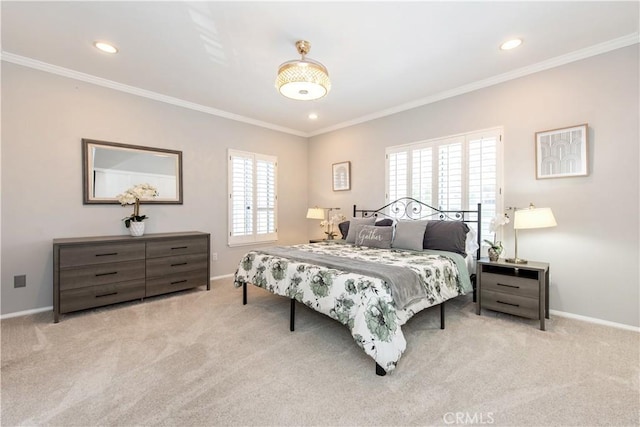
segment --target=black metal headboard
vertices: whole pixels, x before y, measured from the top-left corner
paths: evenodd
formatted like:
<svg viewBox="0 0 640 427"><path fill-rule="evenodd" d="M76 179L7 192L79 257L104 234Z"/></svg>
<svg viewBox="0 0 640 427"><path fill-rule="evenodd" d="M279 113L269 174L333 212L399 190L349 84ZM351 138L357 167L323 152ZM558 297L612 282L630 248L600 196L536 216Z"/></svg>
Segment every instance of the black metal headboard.
<svg viewBox="0 0 640 427"><path fill-rule="evenodd" d="M359 213L361 217L382 217L394 219L423 220L442 220L459 221L476 224L477 241L479 248L476 254L476 259L480 259L480 249L482 240L481 235L481 204L477 203L477 210L440 210L415 199L408 197L403 197L392 202L378 209L370 210L357 209L355 204L353 207L353 216L357 217Z"/></svg>

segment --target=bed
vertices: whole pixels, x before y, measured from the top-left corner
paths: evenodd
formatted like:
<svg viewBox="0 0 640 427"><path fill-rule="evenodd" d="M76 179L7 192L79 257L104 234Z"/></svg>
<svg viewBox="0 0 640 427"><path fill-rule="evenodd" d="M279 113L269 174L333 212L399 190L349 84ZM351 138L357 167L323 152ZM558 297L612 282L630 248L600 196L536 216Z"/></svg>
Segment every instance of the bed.
<svg viewBox="0 0 640 427"><path fill-rule="evenodd" d="M376 374L384 375L395 368L406 347L406 342L401 327L418 312L430 307L440 306L441 329L444 329L444 305L447 300L473 292L475 302L475 260L479 257L481 208L479 203L476 210L442 211L411 198L402 198L374 210L360 210L354 205L352 219L339 225L344 239L289 246L279 246L253 250L244 255L234 276L234 286L243 288L243 304L247 304L247 285L252 284L268 291L291 299L290 330L294 331L295 307L297 301L338 321L349 329L356 343L376 362Z"/></svg>

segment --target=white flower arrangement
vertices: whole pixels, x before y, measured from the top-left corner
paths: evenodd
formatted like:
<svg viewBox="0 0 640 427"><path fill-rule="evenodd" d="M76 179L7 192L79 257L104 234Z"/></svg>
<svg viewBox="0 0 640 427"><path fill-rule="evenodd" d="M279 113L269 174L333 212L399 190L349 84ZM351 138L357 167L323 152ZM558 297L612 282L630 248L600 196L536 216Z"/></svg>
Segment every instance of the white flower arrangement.
<svg viewBox="0 0 640 427"><path fill-rule="evenodd" d="M496 241L497 232L506 224L510 223L510 218L506 212L504 215L498 215L493 218L492 219L489 227L491 232L494 233L494 237L493 242L489 240L485 239L484 241L490 245L494 250L502 251L502 245L501 241Z"/></svg>
<svg viewBox="0 0 640 427"><path fill-rule="evenodd" d="M328 239L332 239L338 234L334 230L334 226L347 219L343 214L335 213L337 214L332 215L328 220L324 220L319 223L321 228L327 227L326 233Z"/></svg>
<svg viewBox="0 0 640 427"><path fill-rule="evenodd" d="M139 210L140 200L150 199L158 196L158 192L156 188L147 183L139 184L127 190L123 193L116 196L119 203L123 206L134 204L134 211L132 215L123 218L126 227L129 228L131 222L141 222L148 217L145 215L140 215Z"/></svg>

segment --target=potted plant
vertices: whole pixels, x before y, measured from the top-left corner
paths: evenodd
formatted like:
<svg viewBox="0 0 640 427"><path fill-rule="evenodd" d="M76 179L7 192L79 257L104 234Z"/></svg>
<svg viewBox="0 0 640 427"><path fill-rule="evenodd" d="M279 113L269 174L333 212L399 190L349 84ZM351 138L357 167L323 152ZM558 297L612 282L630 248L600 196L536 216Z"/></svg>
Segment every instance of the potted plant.
<svg viewBox="0 0 640 427"><path fill-rule="evenodd" d="M346 219L345 215L339 214L334 214L329 219L321 221L320 226L321 228L327 227L325 233L327 236L327 240L333 240L337 236L337 232L334 231L334 225L338 224Z"/></svg>
<svg viewBox="0 0 640 427"><path fill-rule="evenodd" d="M490 230L494 235L493 241L491 241L486 239L483 241L489 245L488 254L490 261L497 261L504 249L502 245L502 242L497 240L497 233L500 228L511 221L507 213L501 216L499 215L493 218L490 223Z"/></svg>
<svg viewBox="0 0 640 427"><path fill-rule="evenodd" d="M134 210L132 214L122 219L129 230L132 236L136 237L144 235L144 220L148 218L146 215L140 215L140 200L153 198L158 196L158 192L157 189L149 184L145 183L136 185L123 193L116 196L117 199L122 206L134 204Z"/></svg>

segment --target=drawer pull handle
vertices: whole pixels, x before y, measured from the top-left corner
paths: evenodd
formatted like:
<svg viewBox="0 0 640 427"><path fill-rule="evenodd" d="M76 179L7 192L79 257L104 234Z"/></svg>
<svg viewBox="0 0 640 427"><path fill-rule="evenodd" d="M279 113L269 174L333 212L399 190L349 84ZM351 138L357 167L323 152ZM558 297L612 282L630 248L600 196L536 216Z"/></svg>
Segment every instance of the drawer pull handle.
<svg viewBox="0 0 640 427"><path fill-rule="evenodd" d="M520 288L519 286L511 285L507 284L497 283L498 286L500 286L512 288L518 289Z"/></svg>
<svg viewBox="0 0 640 427"><path fill-rule="evenodd" d="M176 284L183 283L187 282L186 278L185 280L176 281L169 283L172 285Z"/></svg>
<svg viewBox="0 0 640 427"><path fill-rule="evenodd" d="M171 250L182 249L186 249L189 247L187 246L181 246L179 247L172 247Z"/></svg>
<svg viewBox="0 0 640 427"><path fill-rule="evenodd" d="M517 304L509 303L498 300L497 299L497 303L502 304L508 305L516 307L518 307L521 305Z"/></svg>
<svg viewBox="0 0 640 427"><path fill-rule="evenodd" d="M116 252L112 252L114 253L109 253L95 254L96 257L105 256L111 256L118 255L118 253Z"/></svg>
<svg viewBox="0 0 640 427"><path fill-rule="evenodd" d="M114 275L118 273L116 270L115 272L99 273L94 275L97 277L110 275Z"/></svg>
<svg viewBox="0 0 640 427"><path fill-rule="evenodd" d="M95 295L96 298L98 298L110 296L118 294L117 290L116 292L113 292L99 295Z"/></svg>
<svg viewBox="0 0 640 427"><path fill-rule="evenodd" d="M186 262L181 263L171 264L171 267L185 265L189 264Z"/></svg>

